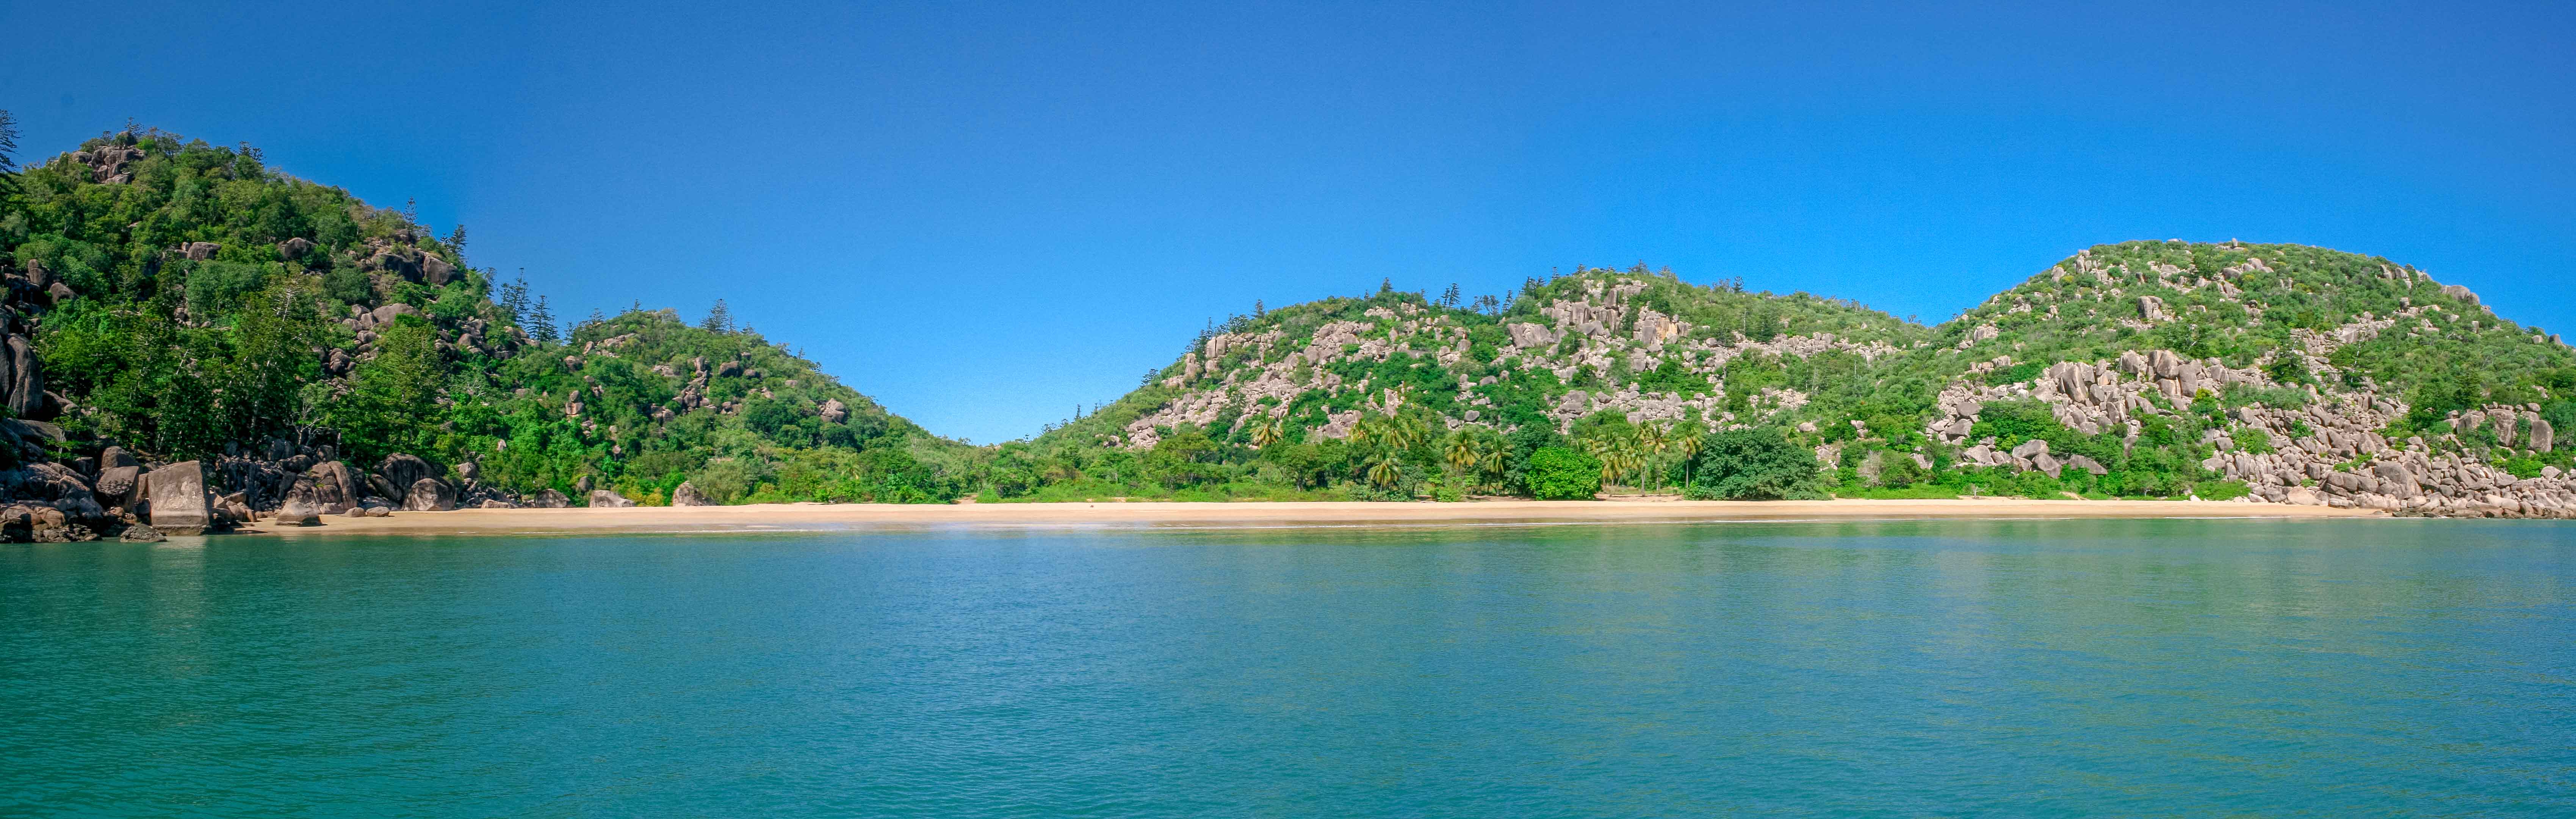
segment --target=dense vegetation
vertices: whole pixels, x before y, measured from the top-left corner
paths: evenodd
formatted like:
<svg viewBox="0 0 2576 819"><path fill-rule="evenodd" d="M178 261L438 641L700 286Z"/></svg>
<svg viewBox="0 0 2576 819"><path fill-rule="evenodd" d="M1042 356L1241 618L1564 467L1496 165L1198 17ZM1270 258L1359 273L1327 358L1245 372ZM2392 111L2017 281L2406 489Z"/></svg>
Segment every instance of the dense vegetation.
<svg viewBox="0 0 2576 819"><path fill-rule="evenodd" d="M150 129L108 134L14 174L0 224L0 259L23 286L48 276L70 290L32 323L67 457L112 443L164 460L214 457L276 440L328 444L362 466L401 451L447 466L477 464L483 480L523 492L607 487L648 503L662 502L685 479L717 500L945 501L964 491L971 451L923 431L717 313L695 327L669 312L636 310L558 330L546 301L469 263L464 227L436 237L407 212L369 206L344 192L278 174L252 148L215 146Z"/></svg>
<svg viewBox="0 0 2576 819"><path fill-rule="evenodd" d="M2371 431L2389 440L2450 434L2452 415L2498 405L2528 406L2558 429L2576 422L2576 360L2565 345L2485 311L2471 294L2385 260L2302 246L2137 242L2093 248L1938 326L1923 327L1847 301L1745 292L1733 282L1694 287L1662 271L1589 269L1461 306L1453 290L1438 297L1383 288L1369 297L1329 299L1235 318L1194 340L1184 357L1123 399L1026 442L1003 445L989 487L1002 498L1063 499L1090 497L1252 498L1328 492L1364 498L1591 495L1539 477L1581 452L1610 491L1673 492L1715 498L1944 497L1967 494L2224 499L2248 493L2247 483L2208 464L2220 452L2268 453L2312 434L2296 419L2276 434L2247 411L2334 411L2384 400L2407 410ZM2099 363L2159 350L2217 373L2192 393L2119 408L2128 425L2072 425L2046 374L2062 361ZM2457 437L2475 458L2525 473L2570 464L2568 448L2519 452L2470 429ZM1974 404L1958 431L1939 433L1961 404ZM2135 393L2153 373L2122 375ZM2079 469L2049 467L2080 455ZM2012 451L2052 453L2038 462Z"/></svg>
<svg viewBox="0 0 2576 819"><path fill-rule="evenodd" d="M256 151L130 128L22 169L0 162L0 264L24 312L0 318L42 361L43 400L11 401L11 415L58 426L50 454L75 459L114 444L164 461L319 444L362 466L404 452L518 493L606 488L648 504L668 502L683 481L717 502L1144 499L1461 499L1478 493L1564 499L1640 491L1717 499L1987 495L2222 498L2321 484L2313 473L2259 487L2238 455L2319 460L2358 474L2383 450L2450 453L2524 477L2576 464L2544 431L2576 426L2576 356L2554 338L2494 316L2466 291L2386 260L2303 246L2135 242L2091 248L1934 327L1842 300L1686 283L1666 270L1586 268L1473 300L1392 288L1236 316L1193 339L1180 358L1124 397L1026 440L977 449L931 435L714 310L694 324L671 311L635 309L560 327L545 299L470 263L464 227L436 236L411 215L275 172Z"/></svg>

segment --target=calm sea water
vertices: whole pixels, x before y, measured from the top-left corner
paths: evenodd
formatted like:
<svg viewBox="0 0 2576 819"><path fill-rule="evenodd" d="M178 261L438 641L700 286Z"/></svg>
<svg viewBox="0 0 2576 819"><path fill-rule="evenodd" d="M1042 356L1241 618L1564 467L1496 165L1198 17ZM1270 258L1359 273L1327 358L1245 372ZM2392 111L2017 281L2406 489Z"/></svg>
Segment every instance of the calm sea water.
<svg viewBox="0 0 2576 819"><path fill-rule="evenodd" d="M2576 807L2576 527L2531 521L2061 521L1192 531L839 533L814 535L270 540L0 546L0 816L1228 816L1689 816L1734 812L1844 815L2289 814L2571 815Z"/></svg>

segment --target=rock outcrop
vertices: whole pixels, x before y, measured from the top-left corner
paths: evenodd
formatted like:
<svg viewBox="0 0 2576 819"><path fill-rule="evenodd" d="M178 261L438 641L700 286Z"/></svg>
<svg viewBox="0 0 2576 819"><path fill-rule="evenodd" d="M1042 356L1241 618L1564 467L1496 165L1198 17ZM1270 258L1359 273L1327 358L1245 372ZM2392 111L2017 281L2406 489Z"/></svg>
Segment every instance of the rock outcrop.
<svg viewBox="0 0 2576 819"><path fill-rule="evenodd" d="M155 469L145 477L146 495L149 501L149 525L165 535L201 535L217 525L214 499L205 482L202 464L196 461L186 461Z"/></svg>
<svg viewBox="0 0 2576 819"><path fill-rule="evenodd" d="M690 482L684 481L674 489L671 499L671 506L711 506L718 505L715 501L707 497Z"/></svg>

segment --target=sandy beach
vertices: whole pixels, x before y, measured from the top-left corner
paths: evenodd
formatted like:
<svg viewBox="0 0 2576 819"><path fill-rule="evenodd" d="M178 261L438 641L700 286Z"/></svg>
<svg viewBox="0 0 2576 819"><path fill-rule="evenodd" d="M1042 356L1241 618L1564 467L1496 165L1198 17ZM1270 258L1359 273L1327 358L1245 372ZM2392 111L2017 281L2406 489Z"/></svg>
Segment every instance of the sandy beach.
<svg viewBox="0 0 2576 819"><path fill-rule="evenodd" d="M1651 500L1418 503L1301 502L1285 503L1055 503L934 505L842 504L779 504L731 506L473 510L398 513L382 518L328 517L312 528L253 525L244 531L275 535L397 535L809 531L959 527L1229 527L1824 520L2130 518L2308 518L2385 516L2374 510L2232 502L1996 499L1940 500L1847 500L1754 502Z"/></svg>

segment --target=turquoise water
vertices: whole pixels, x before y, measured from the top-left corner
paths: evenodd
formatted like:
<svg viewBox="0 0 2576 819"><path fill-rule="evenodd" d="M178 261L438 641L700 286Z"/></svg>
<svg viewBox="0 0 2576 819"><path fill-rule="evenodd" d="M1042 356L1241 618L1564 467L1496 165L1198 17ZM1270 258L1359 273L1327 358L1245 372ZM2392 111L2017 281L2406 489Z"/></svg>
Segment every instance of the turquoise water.
<svg viewBox="0 0 2576 819"><path fill-rule="evenodd" d="M1506 527L1396 530L1045 531L713 536L265 540L0 546L0 816L1232 816L1508 816L2068 814L2568 815L2576 809L2576 526L2548 522L2404 521L2107 521Z"/></svg>

